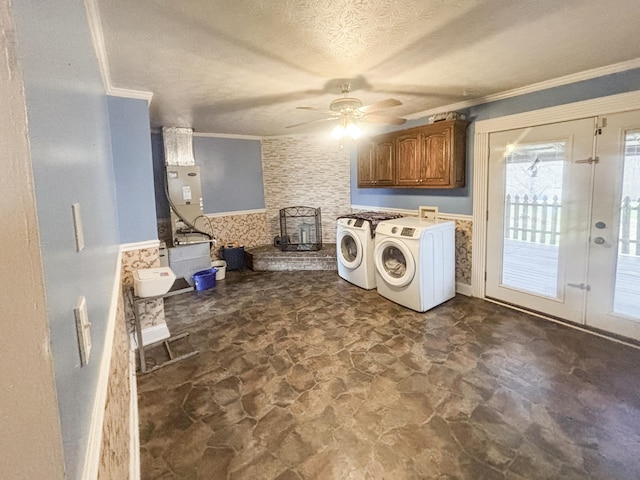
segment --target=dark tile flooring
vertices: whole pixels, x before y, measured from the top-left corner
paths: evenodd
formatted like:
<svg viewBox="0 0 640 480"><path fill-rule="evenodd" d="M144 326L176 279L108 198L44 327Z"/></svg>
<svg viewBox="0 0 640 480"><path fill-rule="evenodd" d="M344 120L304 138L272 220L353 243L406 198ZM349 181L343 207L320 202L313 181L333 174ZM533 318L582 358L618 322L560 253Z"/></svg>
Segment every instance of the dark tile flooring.
<svg viewBox="0 0 640 480"><path fill-rule="evenodd" d="M460 296L426 313L416 313L344 281L334 272L232 272L212 290L185 294L166 299L167 321L173 334L189 330L190 336L175 343L175 351L197 348L200 354L138 378L142 479L640 479L640 351L479 300ZM161 349L149 355L159 361Z"/></svg>

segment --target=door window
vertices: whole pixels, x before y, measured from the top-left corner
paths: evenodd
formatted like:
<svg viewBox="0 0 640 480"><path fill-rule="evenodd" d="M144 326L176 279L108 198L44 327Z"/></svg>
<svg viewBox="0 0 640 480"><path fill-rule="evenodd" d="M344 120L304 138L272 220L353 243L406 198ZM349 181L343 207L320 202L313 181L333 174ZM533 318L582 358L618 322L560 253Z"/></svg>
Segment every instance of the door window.
<svg viewBox="0 0 640 480"><path fill-rule="evenodd" d="M341 241L341 253L343 258L349 263L355 262L358 254L358 248L356 243L354 239L351 235L344 235Z"/></svg>
<svg viewBox="0 0 640 480"><path fill-rule="evenodd" d="M502 285L540 295L558 298L558 270L559 248L561 241L561 203L563 182L566 142L557 141L528 144L508 145L505 160L504 219L504 236L502 270Z"/></svg>
<svg viewBox="0 0 640 480"><path fill-rule="evenodd" d="M385 271L390 277L398 279L404 277L407 271L407 260L401 250L394 246L387 246L382 253L382 264Z"/></svg>
<svg viewBox="0 0 640 480"><path fill-rule="evenodd" d="M614 298L614 312L640 320L640 218L640 130L630 131L626 132L624 149L622 183L619 220L620 222Z"/></svg>

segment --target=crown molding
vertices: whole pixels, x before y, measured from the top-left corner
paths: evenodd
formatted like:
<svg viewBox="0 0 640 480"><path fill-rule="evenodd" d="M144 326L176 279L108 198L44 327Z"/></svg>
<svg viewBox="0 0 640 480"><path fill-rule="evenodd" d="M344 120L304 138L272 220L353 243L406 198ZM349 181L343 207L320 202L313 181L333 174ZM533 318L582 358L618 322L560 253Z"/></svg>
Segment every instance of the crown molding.
<svg viewBox="0 0 640 480"><path fill-rule="evenodd" d="M460 110L474 106L515 97L548 89L604 76L638 68L640 68L640 57L632 60L568 75L518 88L486 96L468 100L445 106L419 112L409 115L403 116L408 120L414 120L438 113L449 111L453 111Z"/></svg>
<svg viewBox="0 0 640 480"><path fill-rule="evenodd" d="M254 140L261 140L265 137L252 135L233 134L211 133L197 132L193 132L193 137L200 137L223 138L239 139Z"/></svg>
<svg viewBox="0 0 640 480"><path fill-rule="evenodd" d="M153 92L142 91L113 87L111 83L109 64L106 51L101 21L97 0L84 0L85 7L88 25L91 34L92 42L97 59L100 72L106 94L109 95L127 98L145 99L150 104Z"/></svg>
<svg viewBox="0 0 640 480"><path fill-rule="evenodd" d="M138 90L125 89L116 87L110 87L110 89L106 91L108 95L119 97L145 100L150 105L153 96L153 92L144 91Z"/></svg>

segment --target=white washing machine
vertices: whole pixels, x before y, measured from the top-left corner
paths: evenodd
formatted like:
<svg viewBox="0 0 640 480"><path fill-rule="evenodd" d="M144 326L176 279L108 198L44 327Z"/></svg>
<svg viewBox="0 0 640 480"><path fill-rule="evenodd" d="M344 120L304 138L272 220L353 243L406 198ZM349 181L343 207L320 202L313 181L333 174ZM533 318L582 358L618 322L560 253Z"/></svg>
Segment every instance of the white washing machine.
<svg viewBox="0 0 640 480"><path fill-rule="evenodd" d="M376 288L375 268L373 260L374 240L371 231L371 223L363 218L338 218L336 240L338 273L340 277L364 289L370 290Z"/></svg>
<svg viewBox="0 0 640 480"><path fill-rule="evenodd" d="M375 240L374 257L377 290L379 294L392 301L419 312L424 312L454 297L455 293L455 224L451 221L428 220L416 217L405 217L381 222L377 227Z"/></svg>

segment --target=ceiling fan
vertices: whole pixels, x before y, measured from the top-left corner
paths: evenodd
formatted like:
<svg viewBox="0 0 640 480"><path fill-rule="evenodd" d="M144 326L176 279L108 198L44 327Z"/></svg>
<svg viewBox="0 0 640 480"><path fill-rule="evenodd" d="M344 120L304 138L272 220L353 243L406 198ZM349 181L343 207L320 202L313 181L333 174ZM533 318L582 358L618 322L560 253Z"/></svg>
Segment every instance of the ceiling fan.
<svg viewBox="0 0 640 480"><path fill-rule="evenodd" d="M341 84L341 89L343 96L331 102L328 109L312 107L297 107L297 109L316 111L324 113L330 116L324 118L305 122L288 126L285 128L291 128L329 121L338 121L338 125L334 129L332 133L334 137L341 139L346 136L357 138L361 133L356 125L359 121L380 123L392 125L402 125L407 121L404 118L382 115L375 113L381 110L401 105L403 104L398 100L391 98L365 105L359 99L348 96L351 87L350 83L346 82Z"/></svg>

